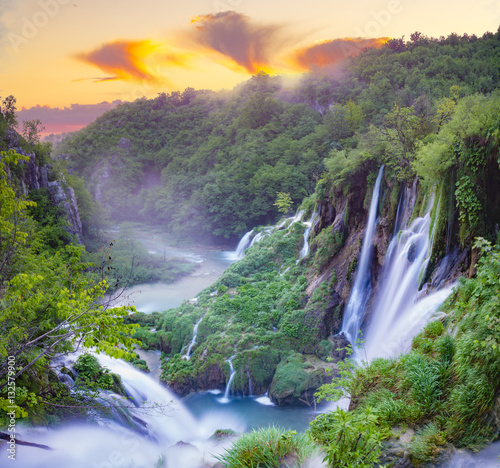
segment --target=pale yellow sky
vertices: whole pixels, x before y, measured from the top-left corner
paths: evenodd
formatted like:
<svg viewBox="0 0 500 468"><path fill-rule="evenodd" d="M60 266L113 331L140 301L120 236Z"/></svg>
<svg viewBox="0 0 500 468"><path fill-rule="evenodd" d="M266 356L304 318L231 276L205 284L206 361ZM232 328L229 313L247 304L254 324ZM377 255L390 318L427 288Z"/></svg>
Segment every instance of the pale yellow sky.
<svg viewBox="0 0 500 468"><path fill-rule="evenodd" d="M488 0L307 0L187 0L181 1L149 0L0 0L0 96L14 94L18 101L18 108L38 105L67 106L73 103L86 104L117 100L132 100L144 95L151 97L162 91L182 90L187 87L216 89L232 87L250 76L250 71L215 52L194 44L193 37L197 23L191 24L191 18L201 15L215 15L223 11L233 11L248 17L253 35L273 35L266 56L273 57L272 70L285 72L283 56L300 48L324 41L348 37L400 37L418 30L427 35L437 37L455 32L482 35L487 31L496 32L500 22L500 2ZM151 41L159 47L155 53L141 54L141 66L157 80L115 80L96 82L92 79L113 76L110 71L76 58L77 54L86 54L119 40L124 41ZM174 55L182 67L163 57Z"/></svg>

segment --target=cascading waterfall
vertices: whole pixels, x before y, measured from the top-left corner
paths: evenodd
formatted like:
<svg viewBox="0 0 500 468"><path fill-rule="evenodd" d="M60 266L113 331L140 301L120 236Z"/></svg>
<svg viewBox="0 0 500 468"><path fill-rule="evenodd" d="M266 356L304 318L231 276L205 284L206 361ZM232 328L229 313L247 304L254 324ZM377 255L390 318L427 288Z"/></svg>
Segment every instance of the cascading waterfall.
<svg viewBox="0 0 500 468"><path fill-rule="evenodd" d="M304 244L299 254L299 260L296 262L298 263L301 259L306 257L309 251L309 241L308 243L310 233L319 219L319 213L315 211L311 216L310 220L304 223L306 227L303 238Z"/></svg>
<svg viewBox="0 0 500 468"><path fill-rule="evenodd" d="M44 428L18 428L20 439L31 440L50 446L53 450L47 451L31 447L17 446L16 461L24 468L52 468L62 466L76 468L123 466L154 466L162 454L166 456L166 468L198 468L216 462L215 455L222 452L222 446L209 440L214 431L220 428L220 420L204 420L201 425L174 395L167 389L127 363L101 355L97 355L99 362L120 376L128 398L107 392L102 395L102 402L111 406L110 419L100 415L97 420L98 424L83 424L48 430ZM227 420L224 426L239 431L243 429L242 425L236 421ZM180 441L190 444L176 445Z"/></svg>
<svg viewBox="0 0 500 468"><path fill-rule="evenodd" d="M384 166L382 166L379 171L373 191L373 194L370 206L368 222L363 241L360 258L350 298L345 310L341 332L345 334L348 340L354 345L363 319L366 303L371 292L371 272L370 268L373 251L373 240L377 219L378 204L380 192L380 188Z"/></svg>
<svg viewBox="0 0 500 468"><path fill-rule="evenodd" d="M229 398L229 394L231 389L235 374L235 370L232 361L235 356L231 356L227 361L230 367L230 375L225 391L223 398L219 401L222 403L226 403L230 401Z"/></svg>
<svg viewBox="0 0 500 468"><path fill-rule="evenodd" d="M282 228L289 221L289 225L301 221L305 211L303 210L298 210L296 214L292 217L285 218L275 226L270 226L266 227L260 232L254 235L254 231L253 229L247 232L240 240L235 251L233 252L229 252L227 256L230 260L238 260L243 258L245 254L245 250L259 242L262 238L275 230ZM312 221L304 223L307 225Z"/></svg>
<svg viewBox="0 0 500 468"><path fill-rule="evenodd" d="M253 230L250 230L243 236L239 242L235 251L235 255L236 259L242 259L244 256L244 251L250 246L252 234L253 234Z"/></svg>
<svg viewBox="0 0 500 468"><path fill-rule="evenodd" d="M409 348L412 339L425 325L451 292L452 286L447 287L432 294L425 296L418 301L420 295L419 288L430 257L434 228L430 233L431 223L431 218L430 214L433 202L431 198L426 214L422 217L417 218L406 228L397 233L393 238L388 249L384 269L380 277L379 286L374 302L370 323L367 329L365 345L365 359L371 360L375 357L389 357L405 351Z"/></svg>
<svg viewBox="0 0 500 468"><path fill-rule="evenodd" d="M193 331L193 336L191 342L190 342L186 353L183 357L188 360L190 359L192 349L196 343L198 327L202 320L203 320L204 316L202 316L194 326Z"/></svg>

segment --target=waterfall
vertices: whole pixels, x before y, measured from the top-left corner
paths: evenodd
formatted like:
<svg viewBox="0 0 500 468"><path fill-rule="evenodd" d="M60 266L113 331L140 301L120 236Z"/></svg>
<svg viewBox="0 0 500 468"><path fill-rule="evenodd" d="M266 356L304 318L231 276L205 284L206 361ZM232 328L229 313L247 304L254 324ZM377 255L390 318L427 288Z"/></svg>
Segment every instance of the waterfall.
<svg viewBox="0 0 500 468"><path fill-rule="evenodd" d="M377 219L378 203L380 192L380 188L384 166L382 166L379 171L373 191L367 226L363 241L360 258L350 298L345 310L341 332L345 334L348 339L354 346L364 314L365 306L371 291L371 271L370 267L373 253L373 240Z"/></svg>
<svg viewBox="0 0 500 468"><path fill-rule="evenodd" d="M120 376L128 398L107 392L102 394L102 402L111 406L111 414L104 416L94 416L98 424L77 424L55 429L40 428L24 428L20 423L17 429L19 438L47 445L54 449L49 451L23 446L16 446L16 461L24 468L51 468L61 466L76 468L123 466L154 466L163 454L166 459L166 468L197 468L216 463L215 455L223 449L208 439L219 427L220 421L206 421L201 425L177 398L174 394L142 372L125 362L102 355L97 355L99 362ZM224 428L242 429L227 419ZM67 359L59 364L69 366ZM181 441L187 444L176 444Z"/></svg>
<svg viewBox="0 0 500 468"><path fill-rule="evenodd" d="M238 259L242 259L244 256L244 252L250 245L251 239L252 233L253 235L253 230L250 230L243 236L239 242L235 251L235 257Z"/></svg>
<svg viewBox="0 0 500 468"><path fill-rule="evenodd" d="M202 316L199 320L194 326L193 331L193 337L189 345L186 354L182 357L184 357L188 360L189 360L191 355L191 351L196 342L198 327L202 320L203 320L204 316Z"/></svg>
<svg viewBox="0 0 500 468"><path fill-rule="evenodd" d="M274 404L269 397L269 389L267 389L266 393L262 396L256 399L257 402L265 406L274 406Z"/></svg>
<svg viewBox="0 0 500 468"><path fill-rule="evenodd" d="M389 357L408 350L412 339L429 320L437 309L451 292L452 286L445 288L418 300L422 293L418 291L431 253L433 233L434 229L430 233L431 223L430 213L433 202L432 198L426 213L423 217L416 218L408 228L402 230L394 236L389 246L384 268L381 274L369 325L367 329L365 347L366 358L370 360L380 356Z"/></svg>
<svg viewBox="0 0 500 468"><path fill-rule="evenodd" d="M318 213L315 211L312 215L310 219L310 220L305 223L306 229L305 229L303 238L304 244L299 254L299 260L297 260L297 264L302 258L306 257L309 251L309 243L308 241L310 233L319 217Z"/></svg>
<svg viewBox="0 0 500 468"><path fill-rule="evenodd" d="M252 391L252 384L251 377L247 366L246 372L248 380L249 386L249 397L251 397L253 396Z"/></svg>
<svg viewBox="0 0 500 468"><path fill-rule="evenodd" d="M227 258L227 259L233 261L242 259L244 257L246 249L254 245L264 237L272 232L276 229L281 229L288 221L290 225L301 220L304 214L304 210L298 210L294 216L286 218L281 221L275 226L268 226L264 228L262 232L260 232L253 236L254 232L253 229L249 231L242 237L237 246L235 251L225 253Z"/></svg>
<svg viewBox="0 0 500 468"><path fill-rule="evenodd" d="M219 401L223 403L225 403L229 402L229 394L231 389L235 374L235 371L233 366L232 361L235 356L231 356L226 362L228 362L230 367L230 375L225 391L223 398Z"/></svg>

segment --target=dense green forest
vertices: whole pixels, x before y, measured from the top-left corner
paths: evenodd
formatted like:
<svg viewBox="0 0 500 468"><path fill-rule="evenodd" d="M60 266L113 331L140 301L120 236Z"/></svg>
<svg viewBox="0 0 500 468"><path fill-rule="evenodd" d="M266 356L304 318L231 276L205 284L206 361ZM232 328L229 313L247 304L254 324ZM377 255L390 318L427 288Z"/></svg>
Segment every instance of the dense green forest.
<svg viewBox="0 0 500 468"><path fill-rule="evenodd" d="M270 430L244 438L220 460L228 466L254 466L267 455L255 450L266 437L280 447L279 461L291 451L304 458L314 452L313 443L321 446L329 466L371 466L379 460L388 464L387 449L407 428L415 432L409 448L395 448L416 465L433 461L451 446L476 449L498 437L500 381L499 277L500 171L500 30L479 38L467 35L433 39L414 32L408 41L393 39L380 48L370 49L332 69L314 69L291 88L279 78L260 73L230 92L185 90L121 105L63 141L53 154L28 124L23 137L15 131L15 98L4 99L0 111L0 402L2 427L8 424L7 410L14 405L17 418L48 425L85 416L90 394L74 395L49 368L50 358L80 345L134 361L134 345L163 351L162 381L179 394L226 387L230 357L236 373L232 389L242 394L267 392L277 405L315 405L318 398L333 399L344 393L351 394L351 411L330 412L315 419L306 437ZM419 216L432 199L432 255L422 285L453 249L459 253L452 279L466 274L442 308L443 318L430 323L413 341L409 352L393 359L379 359L356 366L346 359L351 346L338 334L354 277L375 180L380 166L385 165L375 268L380 272L388 240L393 233L402 192L412 183L419 188L412 218ZM108 308L103 300L106 292L125 283L172 279L190 269L178 262L167 263L151 258L123 227L121 237L99 250L101 228L105 220L154 222L179 237L210 241L232 240L254 227L264 237L197 298L177 308L148 315L135 313L131 307ZM76 364L79 386L121 391L118 381L88 357ZM72 233L66 211L51 200L49 186L74 191L82 226L81 240ZM288 222L263 229L299 206L304 212L303 221L320 210L319 221L311 232L309 255L298 258L304 243L305 222ZM30 189L30 173L47 174L42 186ZM199 322L197 342L188 360L184 353ZM9 394L9 381L16 379L15 394Z"/></svg>
<svg viewBox="0 0 500 468"><path fill-rule="evenodd" d="M318 69L306 74L295 87L290 87L278 77L262 74L256 75L230 92L187 89L183 92L162 93L155 99L142 99L118 107L106 113L86 128L67 139L56 150L57 157L66 160L70 170L83 177L87 187L115 219L146 220L161 224L178 235L205 238L238 237L253 227L274 221L279 213L274 205L277 192L288 193L296 204L315 191L316 182L325 170L324 159L339 151L349 159L362 157L385 163L399 179L408 180L414 176L413 158L419 145L430 141L450 118L459 99L465 96L492 93L499 84L500 35L487 32L483 37L453 34L445 38L433 39L414 32L408 41L393 39L380 48L366 50L357 57L348 59L334 70Z"/></svg>

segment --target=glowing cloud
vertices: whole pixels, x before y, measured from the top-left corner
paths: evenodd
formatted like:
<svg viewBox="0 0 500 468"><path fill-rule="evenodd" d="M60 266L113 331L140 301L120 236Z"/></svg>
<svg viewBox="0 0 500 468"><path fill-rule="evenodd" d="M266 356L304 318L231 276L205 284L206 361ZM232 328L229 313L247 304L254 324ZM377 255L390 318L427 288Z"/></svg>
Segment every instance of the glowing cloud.
<svg viewBox="0 0 500 468"><path fill-rule="evenodd" d="M365 48L380 47L390 39L385 37L383 38L374 38L370 39L356 38L352 38L336 39L327 41L304 48L295 53L292 60L296 66L303 70L307 70L313 65L321 67L331 65L349 56L356 56Z"/></svg>
<svg viewBox="0 0 500 468"><path fill-rule="evenodd" d="M145 40L143 41L118 41L105 44L91 52L77 54L76 59L97 67L103 72L113 75L108 77L98 78L97 81L121 80L130 81L159 81L159 77L151 72L145 62L146 58L157 50L158 46L152 44L150 41Z"/></svg>
<svg viewBox="0 0 500 468"><path fill-rule="evenodd" d="M247 16L231 11L214 14L203 15L192 19L191 23L194 27L189 34L196 43L207 49L215 51L230 59L235 64L252 74L261 71L271 71L271 59L284 45L287 40L282 35L283 26L271 25L262 25L254 23Z"/></svg>

